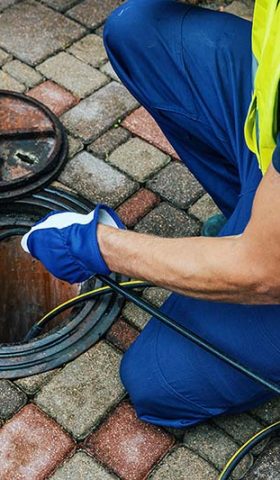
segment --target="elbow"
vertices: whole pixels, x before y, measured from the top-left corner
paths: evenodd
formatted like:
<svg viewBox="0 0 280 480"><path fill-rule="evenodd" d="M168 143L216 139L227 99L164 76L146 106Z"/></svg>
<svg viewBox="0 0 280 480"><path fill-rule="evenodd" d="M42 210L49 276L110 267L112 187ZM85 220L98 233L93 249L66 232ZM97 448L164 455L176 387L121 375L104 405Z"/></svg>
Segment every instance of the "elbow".
<svg viewBox="0 0 280 480"><path fill-rule="evenodd" d="M262 277L258 279L255 283L254 288L254 295L256 299L255 303L264 304L280 304L280 279L275 277L276 276L266 271L264 271Z"/></svg>
<svg viewBox="0 0 280 480"><path fill-rule="evenodd" d="M276 258L272 255L266 252L254 251L251 248L250 254L246 256L246 259L243 264L246 271L243 278L247 288L250 299L249 303L260 304L280 304L280 259Z"/></svg>

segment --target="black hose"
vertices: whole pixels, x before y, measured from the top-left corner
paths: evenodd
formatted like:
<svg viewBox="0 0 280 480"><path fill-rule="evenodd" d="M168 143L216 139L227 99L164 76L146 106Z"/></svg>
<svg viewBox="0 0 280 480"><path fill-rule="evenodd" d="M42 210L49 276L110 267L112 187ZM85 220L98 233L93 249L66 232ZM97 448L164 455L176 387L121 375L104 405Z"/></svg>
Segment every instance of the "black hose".
<svg viewBox="0 0 280 480"><path fill-rule="evenodd" d="M259 383L275 393L280 395L280 387L259 375L230 357L226 354L203 339L190 330L178 324L159 310L144 300L136 296L122 287L116 282L110 278L103 275L97 275L96 277L104 283L109 286L117 293L119 293L139 307L159 320L163 323L208 352L225 362L254 381Z"/></svg>

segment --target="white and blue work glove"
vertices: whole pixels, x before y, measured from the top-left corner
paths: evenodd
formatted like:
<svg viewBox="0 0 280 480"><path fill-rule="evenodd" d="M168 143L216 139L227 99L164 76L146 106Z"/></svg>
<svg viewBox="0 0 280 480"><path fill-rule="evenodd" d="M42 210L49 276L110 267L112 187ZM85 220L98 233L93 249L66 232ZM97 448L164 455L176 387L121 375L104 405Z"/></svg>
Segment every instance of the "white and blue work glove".
<svg viewBox="0 0 280 480"><path fill-rule="evenodd" d="M126 229L114 210L107 206L99 204L93 211L86 215L69 212L53 212L34 225L28 233L23 236L21 244L23 249L42 262L49 272L59 279L64 280L72 284L85 281L95 274L101 274L108 275L111 273L101 254L97 238L97 228L99 223L121 229Z"/></svg>

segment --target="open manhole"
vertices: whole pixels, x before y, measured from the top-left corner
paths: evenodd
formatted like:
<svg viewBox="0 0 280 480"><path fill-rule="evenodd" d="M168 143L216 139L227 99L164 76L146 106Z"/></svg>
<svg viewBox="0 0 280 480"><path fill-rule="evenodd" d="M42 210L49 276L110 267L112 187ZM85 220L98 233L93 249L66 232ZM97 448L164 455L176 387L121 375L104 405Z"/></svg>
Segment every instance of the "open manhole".
<svg viewBox="0 0 280 480"><path fill-rule="evenodd" d="M17 199L41 188L48 183L59 173L65 162L67 155L67 139L60 121L48 108L36 100L23 94L0 90L0 202Z"/></svg>
<svg viewBox="0 0 280 480"><path fill-rule="evenodd" d="M122 298L115 294L109 294L86 302L66 311L52 320L38 336L31 340L26 341L26 335L34 324L46 313L58 305L84 291L91 290L100 286L100 282L95 279L80 285L72 285L59 281L49 274L39 262L33 259L21 249L20 242L22 236L34 223L53 210L70 211L87 214L94 208L93 204L68 192L50 187L44 188L59 173L65 162L67 155L67 140L61 123L44 105L24 95L0 90L0 286L0 378L19 378L47 371L69 362L95 344L108 329L117 317L123 304ZM121 280L121 276L114 276L117 280Z"/></svg>

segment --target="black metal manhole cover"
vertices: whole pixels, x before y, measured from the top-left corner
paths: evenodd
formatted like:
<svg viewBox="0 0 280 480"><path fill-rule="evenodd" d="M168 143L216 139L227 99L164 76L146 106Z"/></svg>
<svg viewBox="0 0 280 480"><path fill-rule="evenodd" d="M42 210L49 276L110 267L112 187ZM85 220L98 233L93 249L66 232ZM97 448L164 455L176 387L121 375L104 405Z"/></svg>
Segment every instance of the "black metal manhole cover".
<svg viewBox="0 0 280 480"><path fill-rule="evenodd" d="M22 197L29 193L37 190L51 181L60 171L66 161L67 153L67 138L62 125L55 115L44 105L32 98L25 95L0 89L0 202L4 202Z"/></svg>

